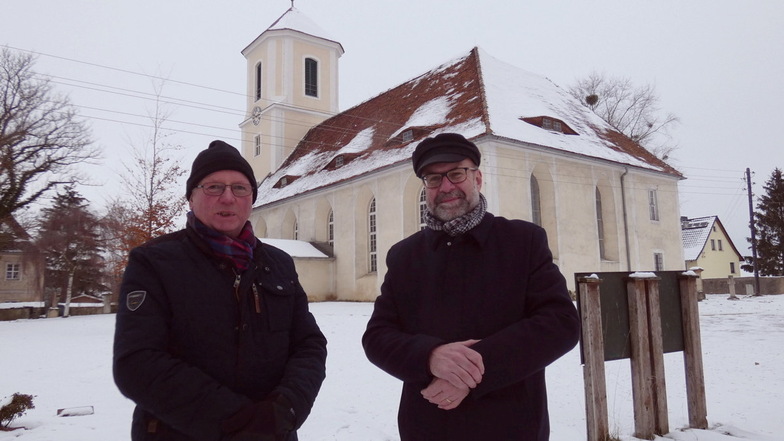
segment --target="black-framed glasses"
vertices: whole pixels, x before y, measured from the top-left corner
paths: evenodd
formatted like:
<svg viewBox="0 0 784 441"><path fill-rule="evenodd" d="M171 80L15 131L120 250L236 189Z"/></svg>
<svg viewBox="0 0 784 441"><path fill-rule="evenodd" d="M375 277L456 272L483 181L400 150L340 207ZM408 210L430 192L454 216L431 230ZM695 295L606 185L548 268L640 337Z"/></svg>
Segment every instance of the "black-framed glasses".
<svg viewBox="0 0 784 441"><path fill-rule="evenodd" d="M479 168L463 167L459 167L450 170L444 173L434 173L426 174L421 177L426 188L437 188L441 186L443 178L445 177L453 184L458 184L464 182L467 178L467 170L475 171Z"/></svg>
<svg viewBox="0 0 784 441"><path fill-rule="evenodd" d="M204 184L196 186L196 188L201 188L207 196L221 196L227 187L230 187L232 192L235 197L245 197L251 195L253 191L252 186L245 184L235 184L213 183Z"/></svg>

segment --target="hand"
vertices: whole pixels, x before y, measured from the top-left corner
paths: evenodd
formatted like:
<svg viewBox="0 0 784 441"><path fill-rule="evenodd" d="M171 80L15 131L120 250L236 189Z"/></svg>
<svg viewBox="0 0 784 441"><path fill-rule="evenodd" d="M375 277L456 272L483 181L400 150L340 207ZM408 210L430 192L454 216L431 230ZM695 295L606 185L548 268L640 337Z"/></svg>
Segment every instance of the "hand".
<svg viewBox="0 0 784 441"><path fill-rule="evenodd" d="M480 340L467 340L465 341L446 344L435 348L430 355L429 362L430 371L435 377L444 379L456 387L466 386L474 389L481 380L485 370L481 354L469 348L474 344Z"/></svg>
<svg viewBox="0 0 784 441"><path fill-rule="evenodd" d="M232 441L270 441L285 440L288 433L294 430L295 417L289 400L283 395L279 393L274 393L264 400L245 406L237 413L222 423L222 432L233 434L228 438Z"/></svg>
<svg viewBox="0 0 784 441"><path fill-rule="evenodd" d="M438 405L439 409L450 410L459 406L463 400L471 391L467 386L457 387L445 380L440 378L435 378L427 387L421 391L422 396L431 403Z"/></svg>

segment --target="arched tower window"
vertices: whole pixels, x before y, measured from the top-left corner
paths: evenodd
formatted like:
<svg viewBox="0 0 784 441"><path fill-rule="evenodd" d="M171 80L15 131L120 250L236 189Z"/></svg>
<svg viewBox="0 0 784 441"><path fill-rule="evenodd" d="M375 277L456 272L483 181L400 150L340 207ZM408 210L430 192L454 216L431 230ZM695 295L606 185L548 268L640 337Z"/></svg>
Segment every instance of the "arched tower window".
<svg viewBox="0 0 784 441"><path fill-rule="evenodd" d="M305 58L305 93L307 96L316 97L318 96L318 63L315 59L311 58Z"/></svg>
<svg viewBox="0 0 784 441"><path fill-rule="evenodd" d="M260 61L255 66L255 91L254 95L256 101L261 98L262 78L262 66Z"/></svg>

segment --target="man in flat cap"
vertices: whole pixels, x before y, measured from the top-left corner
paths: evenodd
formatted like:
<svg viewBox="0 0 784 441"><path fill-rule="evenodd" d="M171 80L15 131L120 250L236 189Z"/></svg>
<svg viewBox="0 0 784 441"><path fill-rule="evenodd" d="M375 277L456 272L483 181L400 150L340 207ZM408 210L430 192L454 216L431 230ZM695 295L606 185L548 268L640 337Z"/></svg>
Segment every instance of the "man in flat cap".
<svg viewBox="0 0 784 441"><path fill-rule="evenodd" d="M495 216L486 211L486 200L480 192L482 184L481 155L476 145L459 134L445 133L422 141L416 148L412 160L415 174L422 179L426 194L426 228L394 245L387 254L387 272L362 341L368 359L379 367L404 382L397 421L402 441L549 440L549 422L545 384L545 367L574 347L578 339L579 327L577 311L569 297L564 277L553 262L544 230L532 223Z"/></svg>
<svg viewBox="0 0 784 441"><path fill-rule="evenodd" d="M235 148L221 141L214 141L195 158L186 186L186 196L190 206L185 229L155 239L131 251L123 279L115 332L113 369L115 381L121 392L136 403L131 429L132 441L297 441L296 431L307 418L325 376L326 340L310 311L290 255L256 239L248 219L257 196L257 184L251 167Z"/></svg>

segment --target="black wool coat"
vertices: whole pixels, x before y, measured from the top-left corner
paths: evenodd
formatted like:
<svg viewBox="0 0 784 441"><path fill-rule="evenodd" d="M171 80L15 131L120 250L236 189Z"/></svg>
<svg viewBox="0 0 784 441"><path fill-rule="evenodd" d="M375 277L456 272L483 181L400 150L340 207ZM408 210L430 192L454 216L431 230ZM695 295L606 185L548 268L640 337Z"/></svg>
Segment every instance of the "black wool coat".
<svg viewBox="0 0 784 441"><path fill-rule="evenodd" d="M496 217L488 213L477 227L456 238L427 228L392 246L387 257L387 272L362 341L367 356L371 362L404 382L399 409L398 424L402 441L462 441L495 440L543 441L549 440L549 422L545 381L545 367L574 347L579 335L578 313L569 296L564 278L553 262L544 230L529 222ZM482 355L486 371L481 382L455 410L442 410L425 400L420 393L432 380L428 365L429 354L440 344L480 338L473 348Z"/></svg>
<svg viewBox="0 0 784 441"><path fill-rule="evenodd" d="M123 279L115 332L113 368L115 381L121 392L136 403L131 430L133 441L218 441L226 438L220 424L246 404L263 399L275 390L282 393L292 402L298 428L308 415L325 376L326 340L308 309L307 296L300 285L291 257L281 250L257 241L252 266L238 276L225 261L217 260L205 242L188 228L159 238L132 251ZM297 440L296 431L288 439Z"/></svg>

